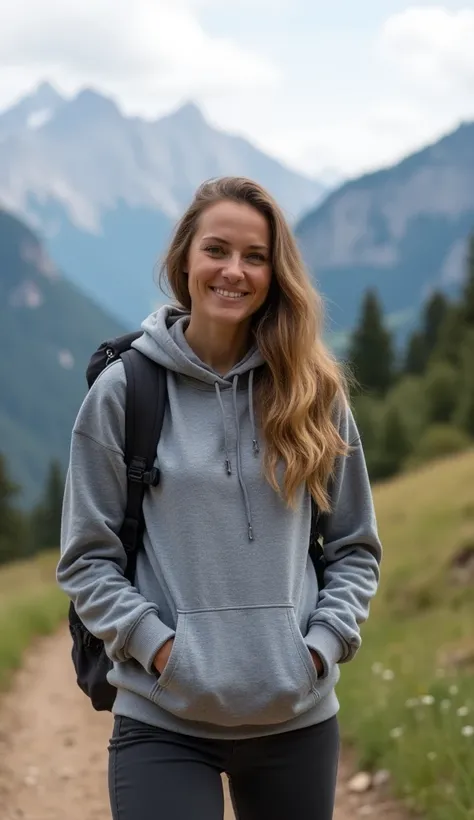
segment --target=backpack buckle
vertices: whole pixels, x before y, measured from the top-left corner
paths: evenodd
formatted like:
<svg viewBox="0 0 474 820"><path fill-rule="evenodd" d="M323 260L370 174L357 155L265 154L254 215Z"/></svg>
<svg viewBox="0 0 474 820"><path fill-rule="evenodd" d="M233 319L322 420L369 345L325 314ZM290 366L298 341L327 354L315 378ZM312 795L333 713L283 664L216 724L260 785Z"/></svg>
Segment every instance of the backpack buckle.
<svg viewBox="0 0 474 820"><path fill-rule="evenodd" d="M154 467L150 471L146 471L143 476L143 480L146 485L153 486L157 486L159 482L160 478L160 472L158 468Z"/></svg>
<svg viewBox="0 0 474 820"><path fill-rule="evenodd" d="M143 483L144 474L146 472L144 467L138 464L132 464L128 468L127 476L130 481L136 483Z"/></svg>
<svg viewBox="0 0 474 820"><path fill-rule="evenodd" d="M155 467L148 471L145 468L142 464L132 462L128 469L127 476L130 482L144 484L148 486L157 486L160 479L160 471Z"/></svg>

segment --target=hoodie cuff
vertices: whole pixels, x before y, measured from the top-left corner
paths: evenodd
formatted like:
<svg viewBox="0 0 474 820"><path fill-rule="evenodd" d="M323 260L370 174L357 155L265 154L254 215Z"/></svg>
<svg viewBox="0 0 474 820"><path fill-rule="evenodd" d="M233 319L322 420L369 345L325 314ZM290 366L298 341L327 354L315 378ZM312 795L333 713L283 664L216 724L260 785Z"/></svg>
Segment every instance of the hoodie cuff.
<svg viewBox="0 0 474 820"><path fill-rule="evenodd" d="M158 651L167 641L175 636L175 631L166 626L155 613L149 611L138 623L130 635L127 644L127 653L138 661L146 670L150 674L155 674L154 660Z"/></svg>
<svg viewBox="0 0 474 820"><path fill-rule="evenodd" d="M323 664L323 673L319 677L322 679L327 677L335 665L340 661L344 654L344 646L342 642L334 632L320 623L312 625L304 639L307 646L318 654Z"/></svg>

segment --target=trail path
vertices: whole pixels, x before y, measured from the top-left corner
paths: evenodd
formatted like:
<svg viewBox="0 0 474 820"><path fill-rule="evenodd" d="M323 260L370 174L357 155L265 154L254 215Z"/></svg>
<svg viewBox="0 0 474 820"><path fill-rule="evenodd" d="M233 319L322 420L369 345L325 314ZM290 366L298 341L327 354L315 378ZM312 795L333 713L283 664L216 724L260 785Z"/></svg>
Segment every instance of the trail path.
<svg viewBox="0 0 474 820"><path fill-rule="evenodd" d="M70 641L68 631L64 628L55 635L39 641L29 653L24 668L17 674L12 690L3 697L0 704L0 820L93 820L110 820L107 786L107 745L111 730L111 715L95 714L76 685L70 660ZM353 794L348 787L348 782L353 774L347 757L342 755L335 820L354 820L359 817L371 817L380 820L407 820L406 816L386 796L383 789L371 790L363 794ZM225 820L233 820L233 815L227 798Z"/></svg>

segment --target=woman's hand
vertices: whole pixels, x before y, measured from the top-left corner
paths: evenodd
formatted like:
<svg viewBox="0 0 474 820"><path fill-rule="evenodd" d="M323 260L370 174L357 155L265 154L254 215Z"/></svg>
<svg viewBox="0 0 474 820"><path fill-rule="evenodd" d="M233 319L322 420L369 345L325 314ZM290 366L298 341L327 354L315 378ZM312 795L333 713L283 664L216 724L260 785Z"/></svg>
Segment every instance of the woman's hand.
<svg viewBox="0 0 474 820"><path fill-rule="evenodd" d="M318 677L320 677L324 672L324 667L321 659L318 653L314 650L310 648L310 652L317 672Z"/></svg>
<svg viewBox="0 0 474 820"><path fill-rule="evenodd" d="M154 666L161 675L168 661L172 648L174 642L174 638L171 638L162 646L156 655L154 661Z"/></svg>

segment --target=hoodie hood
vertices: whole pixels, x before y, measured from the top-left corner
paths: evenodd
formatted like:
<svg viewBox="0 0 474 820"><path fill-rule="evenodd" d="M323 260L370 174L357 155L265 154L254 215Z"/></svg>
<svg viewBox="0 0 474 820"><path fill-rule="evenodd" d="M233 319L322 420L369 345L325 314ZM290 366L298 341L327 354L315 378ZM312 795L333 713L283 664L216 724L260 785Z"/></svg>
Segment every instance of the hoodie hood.
<svg viewBox="0 0 474 820"><path fill-rule="evenodd" d="M198 358L185 339L185 332L190 316L189 312L170 306L165 306L149 316L142 324L143 335L133 343L134 347L142 353L168 370L183 377L197 381L215 392L222 422L224 441L224 466L229 477L234 472L230 449L229 428L222 395L222 391L232 390L233 421L235 426L236 446L236 469L247 520L247 531L250 542L254 537L253 522L249 494L242 467L242 446L238 404L239 378L248 375L245 380L248 394L248 411L251 427L253 455L257 457L260 451L254 409L254 370L263 364L264 360L255 344L242 359L223 377Z"/></svg>
<svg viewBox="0 0 474 820"><path fill-rule="evenodd" d="M186 377L193 378L214 390L216 383L223 388L227 388L231 386L235 376L241 376L264 364L264 360L256 345L251 348L243 359L239 362L223 377L198 358L185 339L185 331L189 323L190 313L174 306L165 305L147 317L142 324L143 335L133 343L133 346L149 358L171 371Z"/></svg>

